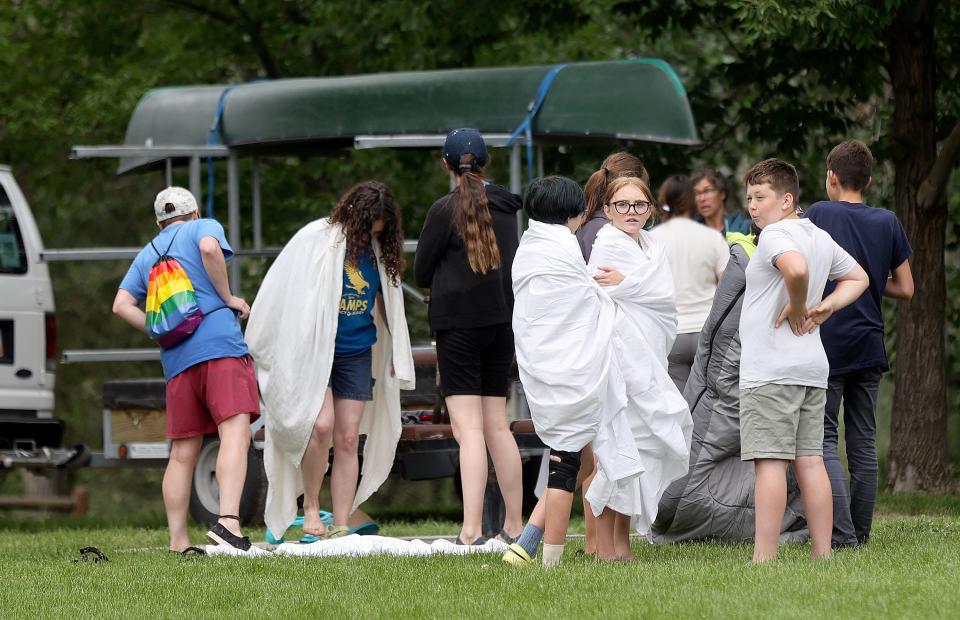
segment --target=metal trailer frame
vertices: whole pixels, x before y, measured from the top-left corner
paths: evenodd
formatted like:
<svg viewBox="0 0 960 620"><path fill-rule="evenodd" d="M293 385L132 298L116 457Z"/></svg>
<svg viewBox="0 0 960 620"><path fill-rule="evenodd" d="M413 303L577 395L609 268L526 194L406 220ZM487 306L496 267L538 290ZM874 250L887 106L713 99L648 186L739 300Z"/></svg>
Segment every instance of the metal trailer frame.
<svg viewBox="0 0 960 620"><path fill-rule="evenodd" d="M234 257L229 266L230 286L239 295L242 290L239 262L244 257L276 257L283 247L263 245L259 158L252 155L251 196L251 215L253 219L252 247L244 248L241 242L240 176L238 164L239 152L224 145L142 146L106 145L102 146L74 146L71 150L70 159L149 157L164 159L165 185L173 185L174 158L188 158L189 189L197 198L202 194L201 158L227 159L228 216L227 221L228 240L234 249ZM119 447L111 442L111 411L103 409L103 451L91 452L90 467L153 466L164 464L167 455L155 445L132 446L127 458L120 458ZM131 348L127 349L85 349L63 350L60 361L66 364L110 362L160 361L160 348ZM140 247L102 248L45 249L39 258L46 262L78 262L108 260L131 260L140 252ZM391 136L358 136L354 142L354 149L387 148L442 148L446 135L395 135ZM510 190L519 195L522 190L521 138L512 144L509 158ZM500 148L508 146L510 134L488 134L483 137L490 148ZM411 298L425 304L426 297L410 284L402 282L403 291ZM543 174L543 146L536 145L538 173ZM417 240L408 238L404 243L404 252L416 252ZM517 402L519 417L528 417L525 400L521 398ZM522 211L517 213L518 236L522 235L524 224ZM264 425L262 417L250 427L254 434ZM258 441L254 447L262 448Z"/></svg>
<svg viewBox="0 0 960 620"><path fill-rule="evenodd" d="M251 194L251 211L253 230L252 248L243 249L240 236L241 222L238 158L241 154L225 145L140 146L118 145L74 146L71 150L70 159L145 157L163 158L165 162L165 181L167 186L173 185L173 159L178 158L189 158L189 190L197 197L202 195L201 158L227 159L228 214L227 219L228 240L234 249L235 258L228 267L231 287L238 295L243 291L238 260L246 256L276 257L282 247L264 247L262 239L262 207L260 185L259 157L252 155ZM141 248L91 248L87 249L45 249L40 259L47 262L110 260L129 260L136 256ZM376 148L441 148L445 140L446 135L395 135L391 136L357 136L354 141L354 150ZM510 190L516 194L522 193L521 138L512 143L509 160ZM510 140L510 134L488 134L483 136L489 147L505 147ZM417 289L403 282L404 291L415 300L423 302L425 298ZM404 240L404 251L410 253L416 252L417 240ZM543 174L543 146L537 146L538 171ZM517 213L518 236L522 234L524 222L522 213ZM69 357L65 351L65 362L69 363L68 358L77 358L71 350ZM119 359L99 359L96 361L127 361Z"/></svg>

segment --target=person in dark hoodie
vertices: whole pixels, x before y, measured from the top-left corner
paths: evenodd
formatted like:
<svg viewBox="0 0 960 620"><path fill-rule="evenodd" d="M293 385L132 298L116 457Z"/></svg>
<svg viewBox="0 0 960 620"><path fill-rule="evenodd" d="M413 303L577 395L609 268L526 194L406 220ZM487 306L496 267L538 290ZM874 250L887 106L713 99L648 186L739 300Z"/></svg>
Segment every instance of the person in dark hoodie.
<svg viewBox="0 0 960 620"><path fill-rule="evenodd" d="M506 401L510 370L514 354L514 339L511 325L514 300L512 288L511 266L519 244L516 215L523 205L520 197L489 181L483 171L489 159L483 138L476 129L464 128L452 130L445 140L442 163L457 186L452 192L437 200L428 211L415 256L415 278L419 286L430 288L429 321L435 335L441 388L460 450L460 464L465 520L457 540L458 544L483 544L482 527L483 497L487 479L487 450L492 459L505 507L504 526L498 537L509 544L522 531L522 483L520 454L506 419Z"/></svg>

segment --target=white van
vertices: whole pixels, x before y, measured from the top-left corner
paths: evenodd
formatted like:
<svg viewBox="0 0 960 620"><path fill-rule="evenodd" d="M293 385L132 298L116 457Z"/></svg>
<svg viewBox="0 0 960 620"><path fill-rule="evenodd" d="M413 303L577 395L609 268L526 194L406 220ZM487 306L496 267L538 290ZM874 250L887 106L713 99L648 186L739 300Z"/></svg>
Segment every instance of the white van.
<svg viewBox="0 0 960 620"><path fill-rule="evenodd" d="M62 436L62 424L53 419L56 352L56 327L53 292L47 265L41 262L42 240L27 201L16 183L9 167L0 165L0 451L7 453L11 450L25 452L33 451L43 447L59 447Z"/></svg>

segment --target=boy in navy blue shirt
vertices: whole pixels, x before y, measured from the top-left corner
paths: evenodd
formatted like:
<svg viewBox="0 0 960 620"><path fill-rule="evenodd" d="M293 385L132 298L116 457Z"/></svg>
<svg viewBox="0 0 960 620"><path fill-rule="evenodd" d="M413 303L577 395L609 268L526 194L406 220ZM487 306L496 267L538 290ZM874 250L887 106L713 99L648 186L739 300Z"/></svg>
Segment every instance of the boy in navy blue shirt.
<svg viewBox="0 0 960 620"><path fill-rule="evenodd" d="M833 490L834 504L834 524L832 541L834 548L851 547L868 542L877 490L876 403L882 373L889 369L884 342L884 326L881 308L882 296L905 300L911 299L914 287L908 259L913 250L899 221L893 212L863 204L862 192L870 185L874 159L868 147L860 141L852 140L837 145L827 157L826 191L830 200L817 202L809 207L805 216L826 232L867 271L870 283L866 293L821 326L821 336L830 366L824 425L824 459ZM838 417L842 400L844 408L845 442L850 478L849 484L838 454ZM827 285L825 296L832 291L833 283Z"/></svg>

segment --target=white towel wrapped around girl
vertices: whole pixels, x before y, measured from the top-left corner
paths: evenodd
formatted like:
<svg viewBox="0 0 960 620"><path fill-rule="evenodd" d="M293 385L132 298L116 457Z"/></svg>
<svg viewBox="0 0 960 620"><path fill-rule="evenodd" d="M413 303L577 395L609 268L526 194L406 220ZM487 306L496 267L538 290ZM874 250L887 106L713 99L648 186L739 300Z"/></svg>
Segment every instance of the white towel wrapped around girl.
<svg viewBox="0 0 960 620"><path fill-rule="evenodd" d="M627 402L625 412L632 438L639 454L641 471L638 476L615 481L601 465L587 493L587 499L597 516L606 507L632 517L633 528L645 535L656 517L659 500L670 483L687 472L693 424L687 404L667 373L667 355L675 338L676 314L673 279L662 247L649 233L640 230L639 241L608 223L598 233L590 259L590 267L609 266L618 270L626 276L619 285L603 288L616 304L613 345L626 386Z"/></svg>
<svg viewBox="0 0 960 620"><path fill-rule="evenodd" d="M616 357L612 353L615 305L588 272L575 237L566 226L532 221L524 234L512 267L515 298L513 325L520 376L537 435L549 447L557 451L578 452L591 442L601 467L607 472L607 479L622 480L640 473L639 459L629 433L629 426L622 412L626 402L626 392Z"/></svg>

